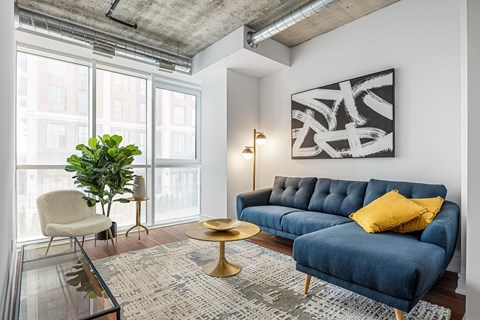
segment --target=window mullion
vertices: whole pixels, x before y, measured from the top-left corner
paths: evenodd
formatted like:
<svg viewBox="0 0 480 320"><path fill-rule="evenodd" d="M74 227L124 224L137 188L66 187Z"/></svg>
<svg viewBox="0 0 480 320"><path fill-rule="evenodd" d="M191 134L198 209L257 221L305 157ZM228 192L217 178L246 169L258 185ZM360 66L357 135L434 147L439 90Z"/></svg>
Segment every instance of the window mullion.
<svg viewBox="0 0 480 320"><path fill-rule="evenodd" d="M156 151L155 146L156 148L156 114L155 110L156 100L155 90L156 90L155 82L152 80L150 83L150 90L147 91L147 119L150 114L150 128L147 128L147 131L150 136L150 139L146 138L150 143L150 151L149 158L147 158L151 164L150 170L147 169L147 181L150 181L149 185L151 197L149 215L152 226L156 224L155 213L156 204L155 181Z"/></svg>
<svg viewBox="0 0 480 320"><path fill-rule="evenodd" d="M96 120L97 110L96 106L97 96L97 89L96 91L97 83L96 64L96 60L93 60L92 63L91 71L90 84L90 93L91 91L90 100L91 109L89 115L89 130L91 134L89 135L92 137L96 137Z"/></svg>

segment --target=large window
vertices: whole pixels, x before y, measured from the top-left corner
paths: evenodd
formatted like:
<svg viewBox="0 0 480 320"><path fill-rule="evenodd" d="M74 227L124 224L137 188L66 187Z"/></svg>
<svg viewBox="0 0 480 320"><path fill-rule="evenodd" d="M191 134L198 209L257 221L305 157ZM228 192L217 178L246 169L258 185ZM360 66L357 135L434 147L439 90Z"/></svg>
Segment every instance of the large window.
<svg viewBox="0 0 480 320"><path fill-rule="evenodd" d="M54 149L56 149L65 148L67 144L66 141L66 126L63 124L57 124L47 123L47 135L46 144L47 148Z"/></svg>
<svg viewBox="0 0 480 320"><path fill-rule="evenodd" d="M199 190L200 186L199 167L200 162L198 157L196 140L197 125L196 118L197 104L199 100L199 92L188 88L174 87L157 84L155 104L155 127L156 147L155 154L156 158L155 179L155 217L157 221L188 217L199 213ZM187 115L193 119L186 119Z"/></svg>
<svg viewBox="0 0 480 320"><path fill-rule="evenodd" d="M87 90L79 90L78 93L78 112L83 115L87 114L88 112L89 101L88 100L89 97L88 92Z"/></svg>
<svg viewBox="0 0 480 320"><path fill-rule="evenodd" d="M53 110L65 110L66 108L66 88L62 86L54 85L47 85L46 100L46 104L48 109Z"/></svg>
<svg viewBox="0 0 480 320"><path fill-rule="evenodd" d="M82 74L88 74L89 70L88 66L56 60L22 52L18 52L18 72L20 76L17 80L17 147L17 223L19 240L25 240L38 238L42 236L36 207L36 198L46 192L59 189L73 188L73 181L70 174L63 170L67 157L74 152L77 141L77 127L88 127L88 116L77 112L80 108L78 94L79 90L89 93L88 83L81 83Z"/></svg>
<svg viewBox="0 0 480 320"><path fill-rule="evenodd" d="M19 241L32 240L42 238L36 205L37 197L49 191L74 188L72 175L64 170L67 157L74 153L76 144L86 143L90 137L108 133L122 135L125 144L135 144L141 149L143 155L136 157L133 167L135 173L146 177L150 200L142 203L142 222L148 226L187 218L199 214L200 185L200 163L197 139L197 113L199 109L200 93L192 88L156 82L155 76L128 71L110 66L106 67L88 60L82 61L51 54L26 50L30 52L17 52L17 116L16 121L17 139L17 224ZM135 223L135 202L127 204L115 203L111 212L111 219L117 222L120 230L126 229ZM95 91L90 87L96 83Z"/></svg>
<svg viewBox="0 0 480 320"><path fill-rule="evenodd" d="M147 79L120 73L98 69L96 70L97 96L96 103L97 107L96 126L97 135L108 134L116 134L122 136L124 143L137 145L142 152L142 156L137 156L135 160L134 166L136 174L146 176L147 145L146 138L146 113L147 97L143 91L146 87L147 83ZM135 223L135 204L132 202L127 204L115 203L112 207L112 218L117 222L119 226L127 226ZM148 222L152 222L150 218Z"/></svg>
<svg viewBox="0 0 480 320"><path fill-rule="evenodd" d="M157 141L156 158L160 160L170 159L177 160L197 160L196 149L196 123L194 115L196 114L197 98L198 93L183 93L172 90L156 88L156 137ZM186 119L187 114L194 119Z"/></svg>

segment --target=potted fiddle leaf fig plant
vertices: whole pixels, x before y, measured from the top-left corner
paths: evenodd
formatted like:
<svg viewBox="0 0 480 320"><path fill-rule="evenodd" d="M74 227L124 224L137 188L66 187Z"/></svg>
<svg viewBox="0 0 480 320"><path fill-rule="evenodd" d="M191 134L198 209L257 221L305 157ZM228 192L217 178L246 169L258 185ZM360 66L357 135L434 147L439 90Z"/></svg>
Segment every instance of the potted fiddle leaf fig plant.
<svg viewBox="0 0 480 320"><path fill-rule="evenodd" d="M142 154L138 147L132 144L124 146L120 146L123 139L118 135L111 136L106 134L97 138L93 137L88 140L88 145L80 144L76 146L76 150L81 151L80 155L74 154L67 158L68 165L65 168L66 171L76 173L73 177L75 185L84 189L87 194L84 198L90 208L99 203L104 215L110 216L111 207L114 202L128 203L129 199L121 195L134 192L129 188L134 184L132 182L135 176L132 166L135 156ZM107 232L97 233L97 239L103 240L107 239ZM116 237L116 223L112 222L112 234Z"/></svg>

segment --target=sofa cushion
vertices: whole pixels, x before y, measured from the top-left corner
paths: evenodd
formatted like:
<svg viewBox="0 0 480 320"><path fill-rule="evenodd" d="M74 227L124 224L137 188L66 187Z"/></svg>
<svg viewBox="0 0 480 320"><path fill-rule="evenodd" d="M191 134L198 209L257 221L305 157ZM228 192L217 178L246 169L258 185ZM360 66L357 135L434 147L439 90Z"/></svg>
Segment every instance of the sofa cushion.
<svg viewBox="0 0 480 320"><path fill-rule="evenodd" d="M445 258L445 252L441 247L419 241L416 236L390 232L370 234L364 232L356 223L347 223L305 235L297 238L294 243L293 256L297 263L344 280L390 295L397 298L411 300L424 293L442 275Z"/></svg>
<svg viewBox="0 0 480 320"><path fill-rule="evenodd" d="M349 216L354 220L367 232L372 233L390 230L416 218L428 211L425 207L421 206L399 194L397 190L392 190Z"/></svg>
<svg viewBox="0 0 480 320"><path fill-rule="evenodd" d="M282 231L292 234L298 235L302 235L327 228L340 224L352 222L352 220L346 217L329 214L325 213L309 211L298 211L296 212L292 212L287 215L283 216L281 223Z"/></svg>
<svg viewBox="0 0 480 320"><path fill-rule="evenodd" d="M409 199L418 205L426 208L427 212L414 219L395 228L391 231L402 233L405 233L419 231L425 229L434 219L441 209L444 199L440 197L431 198Z"/></svg>
<svg viewBox="0 0 480 320"><path fill-rule="evenodd" d="M248 207L243 210L240 217L240 220L250 222L256 224L256 225L274 229L281 230L281 220L283 216L295 211L298 211L299 209L289 207L270 205L265 206L258 206Z"/></svg>
<svg viewBox="0 0 480 320"><path fill-rule="evenodd" d="M358 181L336 180L323 178L319 178L316 183L314 191L309 203L308 210L322 212L339 215L346 216L356 211L362 207L367 185L367 182Z"/></svg>
<svg viewBox="0 0 480 320"><path fill-rule="evenodd" d="M445 199L446 198L447 190L444 185L434 184L429 184L405 182L391 181L371 179L368 183L363 206L367 205L376 199L382 196L386 193L395 189L401 194L407 198L431 198L439 196Z"/></svg>
<svg viewBox="0 0 480 320"><path fill-rule="evenodd" d="M274 205L291 207L306 210L313 192L317 178L308 177L306 178L284 177L276 176L274 182L272 192L270 198L270 204Z"/></svg>

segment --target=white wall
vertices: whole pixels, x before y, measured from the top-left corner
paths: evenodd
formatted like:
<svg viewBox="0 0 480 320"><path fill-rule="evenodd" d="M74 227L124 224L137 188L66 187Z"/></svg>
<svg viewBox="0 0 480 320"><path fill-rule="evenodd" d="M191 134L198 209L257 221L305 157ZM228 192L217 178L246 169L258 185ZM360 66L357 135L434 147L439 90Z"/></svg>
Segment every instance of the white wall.
<svg viewBox="0 0 480 320"><path fill-rule="evenodd" d="M209 73L208 78L203 78L202 91L202 131L201 204L201 219L236 217L236 194L252 190L252 160L244 160L241 155L244 146L253 144L253 129L257 127L259 120L259 79L228 69L221 69Z"/></svg>
<svg viewBox="0 0 480 320"><path fill-rule="evenodd" d="M201 176L201 215L203 219L220 218L226 217L227 207L227 160L225 156L227 152L227 70L222 72L212 73L208 78L204 79L204 84L202 85L201 138L202 157Z"/></svg>
<svg viewBox="0 0 480 320"><path fill-rule="evenodd" d="M448 187L450 200L460 201L460 74L459 5L456 1L440 0L404 0L293 48L291 68L261 79L261 110L260 123L271 139L264 149L269 151L261 157L261 185L270 186L275 175L316 176L356 179L382 178L412 181L444 183ZM290 154L290 94L386 69L396 68L395 143L396 157L380 159L298 160L292 160Z"/></svg>
<svg viewBox="0 0 480 320"><path fill-rule="evenodd" d="M447 198L460 204L461 177L460 124L460 5L459 1L439 0L403 0L319 37L293 48L291 68L263 78L260 82L260 124L270 138L261 152L259 170L261 187L271 186L275 175L328 177L344 179L365 180L373 178L446 184L448 191ZM290 119L290 94L395 67L395 158L359 159L291 160ZM456 255L457 272L460 264L459 251Z"/></svg>
<svg viewBox="0 0 480 320"><path fill-rule="evenodd" d="M259 79L231 70L227 70L227 100L228 108L227 115L228 145L227 149L228 195L228 203L227 216L230 218L236 218L236 196L240 193L252 190L252 183L253 159L249 160L242 159L242 151L245 146L253 146L253 132L254 128L258 129L259 117Z"/></svg>
<svg viewBox="0 0 480 320"><path fill-rule="evenodd" d="M463 10L464 31L463 29L465 55L463 57L462 63L464 74L463 91L464 97L463 114L464 124L463 128L465 146L463 155L466 168L463 175L463 189L466 200L462 207L466 210L467 231L466 246L466 315L465 319L470 320L479 319L480 315L480 267L480 253L479 249L480 237L479 229L480 225L480 147L479 143L480 131L480 34L480 0L462 0Z"/></svg>
<svg viewBox="0 0 480 320"><path fill-rule="evenodd" d="M14 124L15 64L14 16L14 4L13 0L0 1L0 49L0 108L2 116L0 118L0 144L2 151L2 155L0 158L0 179L2 187L0 191L0 306L0 318L4 316L4 312L9 308L6 304L9 300L7 293L8 286L12 275L10 269L13 255L12 248L12 242L15 238L15 231L13 219L14 215L14 193L15 189L14 178Z"/></svg>

